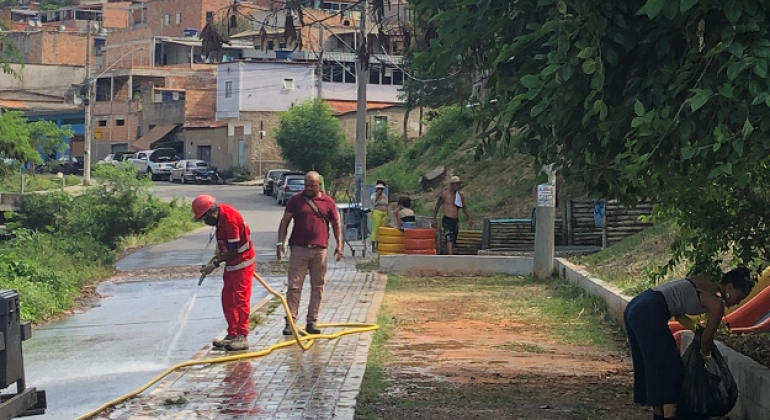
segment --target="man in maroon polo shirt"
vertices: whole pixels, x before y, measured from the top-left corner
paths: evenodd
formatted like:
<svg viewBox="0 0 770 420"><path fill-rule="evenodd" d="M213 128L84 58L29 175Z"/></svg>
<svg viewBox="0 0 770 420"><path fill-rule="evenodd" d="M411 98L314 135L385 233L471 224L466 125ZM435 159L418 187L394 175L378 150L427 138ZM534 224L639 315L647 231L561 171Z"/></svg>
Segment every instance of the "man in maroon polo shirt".
<svg viewBox="0 0 770 420"><path fill-rule="evenodd" d="M306 332L312 334L321 334L316 324L324 289L327 266L327 251L329 240L329 224L333 227L337 247L334 253L337 261L341 260L343 253L342 231L336 204L333 199L322 192L320 175L314 171L306 173L304 190L302 194L294 195L288 202L278 230L277 256L280 261L285 251L284 242L290 222L295 221L289 244L291 248L289 263L287 299L292 318L297 319L302 290L306 274L310 272L311 293L307 316ZM283 335L292 335L287 317Z"/></svg>

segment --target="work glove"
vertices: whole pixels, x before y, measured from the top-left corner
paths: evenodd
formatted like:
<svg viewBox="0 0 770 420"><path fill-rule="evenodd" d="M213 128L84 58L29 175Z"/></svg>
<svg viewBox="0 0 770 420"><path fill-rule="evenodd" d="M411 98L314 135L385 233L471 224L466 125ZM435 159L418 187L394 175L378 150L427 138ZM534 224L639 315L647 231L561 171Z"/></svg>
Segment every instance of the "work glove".
<svg viewBox="0 0 770 420"><path fill-rule="evenodd" d="M213 261L207 264L201 268L200 272L203 274L207 275L211 273L217 268L218 264L217 264Z"/></svg>
<svg viewBox="0 0 770 420"><path fill-rule="evenodd" d="M711 360L712 357L710 353L704 353L702 349L700 352L700 354L701 356L706 363Z"/></svg>

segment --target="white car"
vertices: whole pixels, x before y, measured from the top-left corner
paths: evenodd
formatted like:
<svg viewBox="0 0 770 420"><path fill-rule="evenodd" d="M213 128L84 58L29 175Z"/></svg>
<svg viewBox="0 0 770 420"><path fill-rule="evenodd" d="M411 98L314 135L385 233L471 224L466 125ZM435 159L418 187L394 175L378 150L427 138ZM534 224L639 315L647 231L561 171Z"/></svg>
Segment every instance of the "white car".
<svg viewBox="0 0 770 420"><path fill-rule="evenodd" d="M208 165L204 160L192 159L190 160L182 160L177 162L169 177L169 181L174 182L178 181L183 184L187 182L191 182L194 183L204 179L208 170Z"/></svg>
<svg viewBox="0 0 770 420"><path fill-rule="evenodd" d="M153 181L161 179L168 179L176 162L176 150L172 148L159 148L159 149L139 151L131 161L140 174L145 174L151 177Z"/></svg>

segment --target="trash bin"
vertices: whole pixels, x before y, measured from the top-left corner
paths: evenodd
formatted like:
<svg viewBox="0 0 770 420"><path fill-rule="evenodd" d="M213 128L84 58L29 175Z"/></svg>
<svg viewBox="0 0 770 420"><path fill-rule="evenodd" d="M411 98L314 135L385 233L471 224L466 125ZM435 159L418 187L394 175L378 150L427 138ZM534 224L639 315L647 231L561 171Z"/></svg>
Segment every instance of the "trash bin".
<svg viewBox="0 0 770 420"><path fill-rule="evenodd" d="M0 389L5 388L24 378L23 360L22 351L22 341L28 338L31 329L29 323L21 324L20 315L19 297L18 293L12 290L0 290L0 337L2 337L2 344L0 344Z"/></svg>

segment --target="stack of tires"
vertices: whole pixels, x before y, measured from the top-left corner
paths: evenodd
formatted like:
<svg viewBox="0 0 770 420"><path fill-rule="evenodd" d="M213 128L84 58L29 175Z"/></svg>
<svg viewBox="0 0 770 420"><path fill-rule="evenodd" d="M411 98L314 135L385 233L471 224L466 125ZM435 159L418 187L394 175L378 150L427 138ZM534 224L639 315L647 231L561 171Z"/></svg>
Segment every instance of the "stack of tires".
<svg viewBox="0 0 770 420"><path fill-rule="evenodd" d="M411 255L437 255L436 247L435 230L431 228L411 228L404 231L404 243L405 253Z"/></svg>
<svg viewBox="0 0 770 420"><path fill-rule="evenodd" d="M404 233L398 229L387 227L379 227L378 234L379 235L378 242L378 253L381 255L390 255L405 254L405 243L404 245L405 238Z"/></svg>

